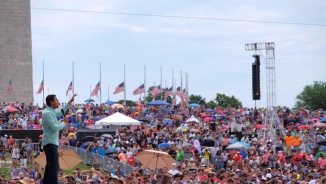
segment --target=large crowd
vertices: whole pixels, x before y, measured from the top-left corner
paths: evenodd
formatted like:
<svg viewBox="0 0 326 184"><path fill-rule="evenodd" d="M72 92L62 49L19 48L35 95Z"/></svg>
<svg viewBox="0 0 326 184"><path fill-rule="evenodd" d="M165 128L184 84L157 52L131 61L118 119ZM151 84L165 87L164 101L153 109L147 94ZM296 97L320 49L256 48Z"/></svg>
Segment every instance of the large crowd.
<svg viewBox="0 0 326 184"><path fill-rule="evenodd" d="M60 172L58 176L63 183L113 183L140 184L144 183L163 184L206 184L247 183L254 184L258 183L305 184L326 183L326 154L323 140L326 129L325 112L321 109L315 110L301 109L294 111L287 109L278 109L277 114L280 121L275 130L268 129L269 123L265 124L266 109L243 108L237 109L230 106L226 108L218 107L211 109L204 106L191 107L151 106L145 106L139 105L134 107L116 108L104 104L100 105L90 103L72 105L69 110L69 122L60 138L60 144L79 147L84 145L81 140L77 140L75 134L78 129L85 129L94 122L91 118L103 118L118 112L143 122L140 126L127 126L120 128L117 134L111 137L94 137L95 141L82 149L104 156L108 153L115 153L112 158L134 167L134 172L125 174L120 167L115 168L109 172L104 172L96 158L90 170L81 171L77 168L72 175L66 176L64 172ZM15 107L18 111L12 112L3 111L0 115L5 118L0 120L0 129L42 129L42 107L31 105L27 106L13 102L10 106ZM9 136L1 136L0 147L0 156L5 159L6 150L18 168L20 166L29 172L29 181L22 176L18 179L23 183L43 182L39 166L32 167L26 167L26 162L33 162L30 154L31 146L28 139L22 149L18 150L13 138ZM134 157L146 150L155 150L165 152L176 160L171 165L154 168L145 168ZM193 144L198 140L199 145ZM2 104L3 108L9 104Z"/></svg>

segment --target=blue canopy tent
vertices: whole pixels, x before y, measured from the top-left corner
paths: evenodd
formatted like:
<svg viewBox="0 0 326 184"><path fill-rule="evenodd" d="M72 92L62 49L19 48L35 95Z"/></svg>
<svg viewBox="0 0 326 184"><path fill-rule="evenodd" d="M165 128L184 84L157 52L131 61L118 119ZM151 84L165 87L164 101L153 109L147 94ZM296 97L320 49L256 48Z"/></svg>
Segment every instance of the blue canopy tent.
<svg viewBox="0 0 326 184"><path fill-rule="evenodd" d="M147 105L152 106L158 106L169 105L171 104L164 101L158 100L155 101L147 103Z"/></svg>
<svg viewBox="0 0 326 184"><path fill-rule="evenodd" d="M105 104L110 105L112 105L116 103L117 102L114 102L109 100L105 102Z"/></svg>
<svg viewBox="0 0 326 184"><path fill-rule="evenodd" d="M84 101L87 103L94 102L96 101L92 99L88 99Z"/></svg>
<svg viewBox="0 0 326 184"><path fill-rule="evenodd" d="M188 105L191 107L200 107L200 105L195 103L192 103Z"/></svg>
<svg viewBox="0 0 326 184"><path fill-rule="evenodd" d="M101 120L103 118L97 117L92 117L91 120L96 121Z"/></svg>
<svg viewBox="0 0 326 184"><path fill-rule="evenodd" d="M206 112L213 112L213 110L211 109L206 109Z"/></svg>
<svg viewBox="0 0 326 184"><path fill-rule="evenodd" d="M169 144L167 143L162 143L158 145L159 147L164 149L169 147Z"/></svg>
<svg viewBox="0 0 326 184"><path fill-rule="evenodd" d="M164 119L163 121L163 125L164 125L168 124L171 128L172 127L173 121L172 119Z"/></svg>

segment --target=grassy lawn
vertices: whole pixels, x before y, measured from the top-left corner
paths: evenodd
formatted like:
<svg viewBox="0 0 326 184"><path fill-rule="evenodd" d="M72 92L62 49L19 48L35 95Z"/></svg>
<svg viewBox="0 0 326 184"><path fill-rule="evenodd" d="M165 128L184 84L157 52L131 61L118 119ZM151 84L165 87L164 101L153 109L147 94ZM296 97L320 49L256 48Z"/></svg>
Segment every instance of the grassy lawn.
<svg viewBox="0 0 326 184"><path fill-rule="evenodd" d="M76 168L80 168L80 170L86 170L90 168L90 166L85 165L82 163L79 164L71 170L64 170L64 173L67 175L71 175ZM6 179L10 179L11 177L11 173L8 174L7 170L6 168L3 172L1 169L2 174L1 172L1 175L4 174L6 175ZM10 156L11 155L7 153L6 161L11 160ZM44 171L46 170L42 169L42 178L44 175ZM27 164L27 167L30 167L31 165L32 164ZM34 163L33 167L37 166ZM17 167L17 168L21 168L19 167L21 166Z"/></svg>

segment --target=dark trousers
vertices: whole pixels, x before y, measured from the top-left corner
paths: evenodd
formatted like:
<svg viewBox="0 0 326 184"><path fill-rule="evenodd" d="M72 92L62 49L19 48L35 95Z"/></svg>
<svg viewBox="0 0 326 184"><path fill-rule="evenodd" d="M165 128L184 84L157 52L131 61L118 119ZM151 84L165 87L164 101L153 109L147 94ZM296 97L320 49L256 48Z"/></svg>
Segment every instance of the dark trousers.
<svg viewBox="0 0 326 184"><path fill-rule="evenodd" d="M43 183L46 184L57 184L59 169L58 150L58 146L53 144L48 144L43 147L46 157L46 163L44 176Z"/></svg>

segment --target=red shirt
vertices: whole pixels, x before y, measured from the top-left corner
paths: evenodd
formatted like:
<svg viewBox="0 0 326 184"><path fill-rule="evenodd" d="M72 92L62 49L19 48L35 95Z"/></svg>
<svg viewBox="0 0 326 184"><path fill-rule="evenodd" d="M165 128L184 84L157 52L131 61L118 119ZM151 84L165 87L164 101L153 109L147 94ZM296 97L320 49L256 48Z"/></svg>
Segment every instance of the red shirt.
<svg viewBox="0 0 326 184"><path fill-rule="evenodd" d="M135 161L133 157L131 157L133 156L129 157L128 162L129 165L134 166Z"/></svg>
<svg viewBox="0 0 326 184"><path fill-rule="evenodd" d="M303 162L303 158L301 154L295 154L292 158L292 160L293 164L297 166L298 165L298 161L297 160L296 162L297 158L302 162Z"/></svg>

